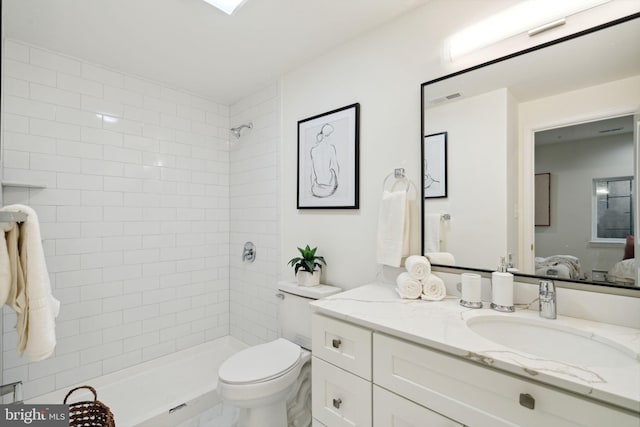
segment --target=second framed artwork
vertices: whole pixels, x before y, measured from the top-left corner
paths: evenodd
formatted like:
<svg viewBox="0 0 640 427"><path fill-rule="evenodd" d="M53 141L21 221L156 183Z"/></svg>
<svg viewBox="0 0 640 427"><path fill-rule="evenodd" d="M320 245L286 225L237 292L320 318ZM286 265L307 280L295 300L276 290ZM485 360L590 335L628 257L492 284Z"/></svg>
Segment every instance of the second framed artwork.
<svg viewBox="0 0 640 427"><path fill-rule="evenodd" d="M426 135L423 140L422 155L423 153L423 172L424 198L443 198L447 197L447 132L435 133L437 134Z"/></svg>
<svg viewBox="0 0 640 427"><path fill-rule="evenodd" d="M298 150L297 209L359 209L359 102L344 107L298 121Z"/></svg>

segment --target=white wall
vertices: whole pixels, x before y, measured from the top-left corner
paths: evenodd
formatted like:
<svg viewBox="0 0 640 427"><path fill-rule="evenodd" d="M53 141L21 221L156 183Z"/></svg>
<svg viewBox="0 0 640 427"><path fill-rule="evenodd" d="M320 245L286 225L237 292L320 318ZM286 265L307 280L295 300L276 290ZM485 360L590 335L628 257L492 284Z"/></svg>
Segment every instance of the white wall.
<svg viewBox="0 0 640 427"><path fill-rule="evenodd" d="M231 334L250 345L271 340L278 336L277 321L277 282L279 255L278 162L280 135L280 93L278 84L273 84L229 107L231 127L253 122L253 130L244 130L240 139L231 136L230 161L231 165L230 184L230 258ZM241 258L243 247L246 241L252 241L258 249L255 263L242 263Z"/></svg>
<svg viewBox="0 0 640 427"><path fill-rule="evenodd" d="M3 165L2 148L4 145L4 120L0 120L0 176L2 176L3 170ZM3 8L0 14L0 40L2 51L3 53L5 50L4 20L4 15L5 9ZM4 79L0 78L0 112L4 110L4 97L5 93L4 84ZM3 355L3 351L0 351L0 384L8 384L4 380L4 375L3 368L4 364ZM4 316L0 314L0 331L4 331ZM1 61L0 66L0 76L4 76L4 61ZM0 206L3 206L3 197L1 187L0 190Z"/></svg>
<svg viewBox="0 0 640 427"><path fill-rule="evenodd" d="M535 38L519 37L480 52L455 63L447 63L442 58L444 39L464 27L514 3L509 0L485 2L470 0L432 0L425 5L284 75L282 79L282 97L281 208L281 248L283 261L295 254L296 246L303 244L317 245L328 262L323 281L348 288L373 280L376 276L375 249L378 208L384 177L398 167L404 167L409 178L419 186L420 180L420 84L440 76L594 25L628 13L634 7L627 2L616 1L611 14L594 9L563 27ZM297 122L302 119L354 103L361 103L360 148L360 210L325 210L297 211L296 206ZM293 278L293 272L281 263L280 276L286 278ZM416 236L420 232L416 221L413 225ZM416 244L411 252L418 253L421 248ZM509 158L514 158L514 152L510 151Z"/></svg>
<svg viewBox="0 0 640 427"><path fill-rule="evenodd" d="M484 94L445 104L429 109L425 129L427 134L448 131L448 198L425 200L425 213L449 213L452 219L444 225L442 249L454 254L458 265L481 267L497 266L499 261L498 254L506 257L508 251L507 242L507 173L508 165L507 126L509 102L509 94L505 88ZM482 244L482 250L478 251L477 244ZM469 236L473 236L473 245Z"/></svg>
<svg viewBox="0 0 640 427"><path fill-rule="evenodd" d="M33 364L17 357L14 313L5 308L3 341L4 381L25 380L25 399L228 334L229 330L229 233L229 196L228 107L193 95L15 41L6 41L3 51L4 73L4 180L46 184L46 189L4 188L4 204L19 203L29 204L38 212L53 292L63 304L57 322L58 344L53 358Z"/></svg>
<svg viewBox="0 0 640 427"><path fill-rule="evenodd" d="M368 34L342 46L283 76L282 81L282 109L281 192L281 249L283 262L295 255L297 246L309 244L317 247L327 262L323 282L350 288L375 279L378 268L375 261L375 250L378 207L384 178L396 168L405 167L408 177L416 186L420 186L420 83L440 74L438 41L448 19L434 20L430 15L436 10L424 7L418 9ZM297 124L299 120L351 104L360 102L360 208L356 210L296 210ZM415 218L412 225L415 239L412 252L419 253L419 218ZM292 278L294 273L281 262L280 277ZM447 5L436 1L443 10L437 14L441 17L447 15ZM464 24L464 11L457 25Z"/></svg>
<svg viewBox="0 0 640 427"><path fill-rule="evenodd" d="M551 173L551 225L547 227L536 227L536 256L548 256L562 254L570 254L579 258L584 272L590 280L592 269L609 270L614 264L622 259L624 252L624 243L614 244L604 244L590 243L592 236L592 199L593 195L592 182L594 178L633 176L633 138L631 134L624 134L556 144L548 144L536 147L536 173ZM584 215L575 215L581 211Z"/></svg>
<svg viewBox="0 0 640 427"><path fill-rule="evenodd" d="M518 102L511 92L507 97L507 122L506 129L507 149L506 160L507 164L506 173L506 190L507 196L506 201L507 253L512 255L512 261L515 268L520 255L519 240L519 216L518 209L520 185L519 182L520 171L519 164L520 151L518 135Z"/></svg>

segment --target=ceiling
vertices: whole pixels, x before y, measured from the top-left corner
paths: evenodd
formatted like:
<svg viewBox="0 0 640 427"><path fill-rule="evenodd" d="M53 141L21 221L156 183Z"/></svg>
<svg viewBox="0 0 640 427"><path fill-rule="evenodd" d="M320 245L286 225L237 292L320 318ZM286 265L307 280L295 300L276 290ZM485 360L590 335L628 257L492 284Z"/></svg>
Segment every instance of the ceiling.
<svg viewBox="0 0 640 427"><path fill-rule="evenodd" d="M522 55L472 70L425 86L425 106L430 107L457 101L502 88L508 88L510 93L521 103L607 82L637 75L640 68L640 46L637 41L640 40L640 17L621 24L617 25Z"/></svg>
<svg viewBox="0 0 640 427"><path fill-rule="evenodd" d="M231 17L200 0L3 0L5 36L43 47L97 64L156 81L176 88L185 89L224 104L231 104L272 82L284 73L330 50L427 2L422 0L249 0Z"/></svg>
<svg viewBox="0 0 640 427"><path fill-rule="evenodd" d="M633 115L628 115L599 120L537 132L535 133L535 145L541 145L555 143L577 141L585 140L600 137L624 134L628 134L630 143L632 144L633 138L633 123L634 125Z"/></svg>

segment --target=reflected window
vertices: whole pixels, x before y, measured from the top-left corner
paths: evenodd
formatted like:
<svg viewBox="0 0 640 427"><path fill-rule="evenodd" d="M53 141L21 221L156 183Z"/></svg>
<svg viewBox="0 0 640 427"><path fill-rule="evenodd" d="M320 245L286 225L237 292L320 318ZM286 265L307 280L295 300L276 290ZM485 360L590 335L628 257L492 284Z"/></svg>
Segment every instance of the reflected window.
<svg viewBox="0 0 640 427"><path fill-rule="evenodd" d="M603 242L623 242L627 235L634 235L633 224L633 177L628 176L626 177L598 178L593 180L593 187L594 191L593 196L594 201L593 205L594 209L593 214L593 240Z"/></svg>

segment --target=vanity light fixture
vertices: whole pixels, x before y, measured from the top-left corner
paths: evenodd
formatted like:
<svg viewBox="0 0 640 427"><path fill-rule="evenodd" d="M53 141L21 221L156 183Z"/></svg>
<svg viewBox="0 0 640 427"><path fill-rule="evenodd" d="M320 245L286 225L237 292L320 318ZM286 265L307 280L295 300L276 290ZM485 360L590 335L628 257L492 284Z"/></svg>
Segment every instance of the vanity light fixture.
<svg viewBox="0 0 640 427"><path fill-rule="evenodd" d="M527 32L531 36L564 25L566 17L611 1L607 0L525 0L515 5L470 26L451 36L445 44L445 49L452 61L464 55L521 33Z"/></svg>
<svg viewBox="0 0 640 427"><path fill-rule="evenodd" d="M202 0L207 3L217 8L225 13L229 15L233 15L234 13L246 0Z"/></svg>

